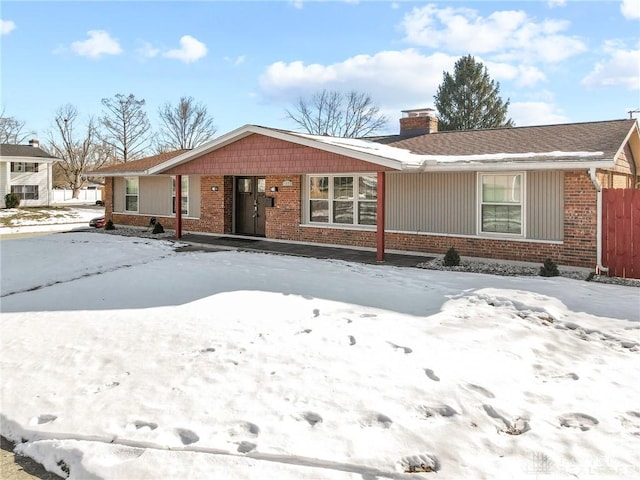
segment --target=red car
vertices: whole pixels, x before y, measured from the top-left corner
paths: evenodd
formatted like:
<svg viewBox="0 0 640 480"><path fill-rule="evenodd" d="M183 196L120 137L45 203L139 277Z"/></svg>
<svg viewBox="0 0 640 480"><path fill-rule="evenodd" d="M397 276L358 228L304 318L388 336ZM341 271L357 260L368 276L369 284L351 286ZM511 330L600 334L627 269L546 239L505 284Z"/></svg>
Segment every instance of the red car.
<svg viewBox="0 0 640 480"><path fill-rule="evenodd" d="M105 226L106 222L105 216L102 216L91 219L89 223L89 226L97 228L102 228Z"/></svg>

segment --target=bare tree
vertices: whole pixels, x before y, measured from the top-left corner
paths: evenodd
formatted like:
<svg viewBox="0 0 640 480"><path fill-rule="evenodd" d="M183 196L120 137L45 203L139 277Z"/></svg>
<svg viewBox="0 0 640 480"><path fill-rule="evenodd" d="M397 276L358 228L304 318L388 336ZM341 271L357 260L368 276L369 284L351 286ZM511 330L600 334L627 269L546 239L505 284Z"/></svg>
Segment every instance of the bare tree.
<svg viewBox="0 0 640 480"><path fill-rule="evenodd" d="M34 136L35 132L31 131L24 131L25 127L25 122L19 120L14 117L5 116L5 112L4 108L0 114L0 143L5 144L22 144L27 142L31 136Z"/></svg>
<svg viewBox="0 0 640 480"><path fill-rule="evenodd" d="M158 138L159 150L176 149L192 149L204 143L213 137L217 130L213 123L213 119L208 115L207 108L204 104L195 101L192 97L182 97L176 106L166 103L157 111L162 122Z"/></svg>
<svg viewBox="0 0 640 480"><path fill-rule="evenodd" d="M380 112L380 108L374 104L373 100L369 94L353 91L344 94L340 92L324 90L313 95L309 98L300 98L294 110L286 110L286 115L308 133L312 134L354 138L372 135L384 127L388 123L388 118Z"/></svg>
<svg viewBox="0 0 640 480"><path fill-rule="evenodd" d="M105 108L100 121L105 130L102 139L112 147L118 161L126 162L140 157L149 144L150 138L150 124L144 110L145 100L139 100L132 94L127 95L117 94L112 98L103 98L102 103Z"/></svg>
<svg viewBox="0 0 640 480"><path fill-rule="evenodd" d="M88 171L99 168L108 162L111 149L100 140L95 125L95 120L91 117L83 128L78 126L78 113L75 106L68 104L56 110L53 129L49 133L49 139L47 150L56 157L60 159L55 165L56 170L62 177L65 185L72 189L74 198L78 198L78 193L86 181L83 175Z"/></svg>

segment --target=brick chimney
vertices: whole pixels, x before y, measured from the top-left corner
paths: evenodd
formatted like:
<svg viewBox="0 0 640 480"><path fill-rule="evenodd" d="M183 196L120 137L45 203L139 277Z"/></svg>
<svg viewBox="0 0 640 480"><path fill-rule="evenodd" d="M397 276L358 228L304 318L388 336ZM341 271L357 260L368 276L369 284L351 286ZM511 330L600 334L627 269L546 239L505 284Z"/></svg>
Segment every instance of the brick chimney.
<svg viewBox="0 0 640 480"><path fill-rule="evenodd" d="M402 118L400 118L400 136L405 138L437 132L438 130L438 120L434 109L430 108L421 108L423 109L403 110L402 113Z"/></svg>
<svg viewBox="0 0 640 480"><path fill-rule="evenodd" d="M39 141L36 139L31 139L33 140L29 140L29 145L34 148L39 148Z"/></svg>

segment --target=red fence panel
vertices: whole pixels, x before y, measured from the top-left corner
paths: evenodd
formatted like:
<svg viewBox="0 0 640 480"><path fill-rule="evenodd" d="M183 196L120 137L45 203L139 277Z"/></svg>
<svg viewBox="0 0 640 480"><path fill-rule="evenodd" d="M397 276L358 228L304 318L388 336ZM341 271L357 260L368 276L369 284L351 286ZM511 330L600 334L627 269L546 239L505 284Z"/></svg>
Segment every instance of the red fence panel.
<svg viewBox="0 0 640 480"><path fill-rule="evenodd" d="M604 189L602 207L602 242L602 265L609 268L609 275L626 278L635 278L640 279L640 189Z"/></svg>

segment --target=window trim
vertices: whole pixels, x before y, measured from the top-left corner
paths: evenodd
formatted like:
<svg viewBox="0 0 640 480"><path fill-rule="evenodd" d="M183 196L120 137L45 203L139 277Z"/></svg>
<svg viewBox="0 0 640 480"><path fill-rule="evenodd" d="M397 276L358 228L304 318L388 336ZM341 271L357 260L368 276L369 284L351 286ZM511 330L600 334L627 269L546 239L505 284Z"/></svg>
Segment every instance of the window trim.
<svg viewBox="0 0 640 480"><path fill-rule="evenodd" d="M40 200L39 195L39 185L25 184L14 184L10 186L10 192L18 196L21 201L36 201ZM34 190L31 192L27 192L26 189L30 187ZM15 192L14 189L15 187L17 190L18 186L20 188L20 192ZM27 199L27 197L28 194L33 196Z"/></svg>
<svg viewBox="0 0 640 480"><path fill-rule="evenodd" d="M124 178L124 203L123 208L124 212L131 213L139 213L140 205L139 200L140 202L140 184L139 177L133 177L129 176ZM137 193L131 194L127 192L127 184L128 180L135 180L137 185ZM127 198L135 196L137 200L136 202L137 210L127 210Z"/></svg>
<svg viewBox="0 0 640 480"><path fill-rule="evenodd" d="M476 204L477 210L477 226L476 231L478 236L512 238L526 238L526 227L527 223L526 219L527 205L526 184L527 180L526 171L486 171L477 173L477 200ZM516 203L509 203L504 205L520 206L521 210L521 233L492 232L485 232L482 228L483 224L482 220L482 208L485 203L483 200L483 178L487 176L500 176L498 175L521 176L520 202ZM486 204L502 204L499 202L486 202Z"/></svg>
<svg viewBox="0 0 640 480"><path fill-rule="evenodd" d="M317 173L305 175L304 186L304 225L316 227L358 229L368 229L375 230L377 226L377 176L376 172L366 173ZM334 179L338 177L349 177L353 179L353 223L341 223L333 221L334 209L334 201L347 202L344 200L334 199L334 188L335 186ZM311 220L311 177L328 177L328 197L325 199L316 199L328 202L328 222L315 222ZM359 198L360 194L360 179L363 177L372 177L376 182L376 199L372 200L362 200ZM359 223L359 207L360 203L373 203L376 207L376 222L373 224L363 224Z"/></svg>
<svg viewBox="0 0 640 480"><path fill-rule="evenodd" d="M11 173L37 173L39 170L39 162L11 162L10 169ZM28 169L28 166L31 166L32 169Z"/></svg>
<svg viewBox="0 0 640 480"><path fill-rule="evenodd" d="M182 215L189 216L189 175L181 176L182 183L182 187L181 191L182 195L182 200L181 204L182 210ZM171 181L172 185L172 213L175 214L176 196L176 180L173 176ZM185 187L186 182L186 189Z"/></svg>

